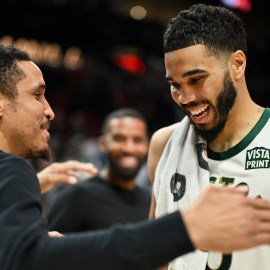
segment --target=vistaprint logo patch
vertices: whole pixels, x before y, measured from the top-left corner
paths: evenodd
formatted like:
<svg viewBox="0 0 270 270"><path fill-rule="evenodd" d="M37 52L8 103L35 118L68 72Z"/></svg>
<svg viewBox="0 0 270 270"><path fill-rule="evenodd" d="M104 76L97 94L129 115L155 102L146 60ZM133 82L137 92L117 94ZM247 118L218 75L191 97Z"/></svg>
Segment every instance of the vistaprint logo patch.
<svg viewBox="0 0 270 270"><path fill-rule="evenodd" d="M251 169L266 168L270 168L270 149L269 149L262 147L257 147L250 150L247 150L245 166L246 171L247 170Z"/></svg>

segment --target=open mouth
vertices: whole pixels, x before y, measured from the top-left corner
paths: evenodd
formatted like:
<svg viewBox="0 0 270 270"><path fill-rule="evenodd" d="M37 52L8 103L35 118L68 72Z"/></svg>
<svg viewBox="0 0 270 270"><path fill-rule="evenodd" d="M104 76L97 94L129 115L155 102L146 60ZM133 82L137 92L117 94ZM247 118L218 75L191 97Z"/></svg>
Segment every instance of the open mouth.
<svg viewBox="0 0 270 270"><path fill-rule="evenodd" d="M200 122L204 120L206 120L206 118L208 114L210 106L208 105L204 105L196 108L191 108L191 107L188 109L190 113L191 117L194 122Z"/></svg>
<svg viewBox="0 0 270 270"><path fill-rule="evenodd" d="M119 164L124 168L134 168L138 166L138 162L137 158L133 157L124 157L119 160Z"/></svg>
<svg viewBox="0 0 270 270"><path fill-rule="evenodd" d="M209 105L205 105L204 107L194 111L195 112L191 112L192 116L198 118L204 116L207 112L207 108L208 110Z"/></svg>

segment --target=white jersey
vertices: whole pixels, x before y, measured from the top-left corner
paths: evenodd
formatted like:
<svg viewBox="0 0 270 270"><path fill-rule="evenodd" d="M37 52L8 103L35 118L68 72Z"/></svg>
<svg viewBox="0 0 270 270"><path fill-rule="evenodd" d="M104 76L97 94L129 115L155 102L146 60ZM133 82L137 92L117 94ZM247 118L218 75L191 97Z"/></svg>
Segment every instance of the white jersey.
<svg viewBox="0 0 270 270"><path fill-rule="evenodd" d="M215 153L211 151L208 151L208 161L210 177L210 182L215 185L220 186L235 186L243 184L249 186L249 191L248 196L252 198L259 198L270 199L270 123L269 118L270 110L266 109L260 120L247 136L239 143L235 146L227 151L222 153ZM270 247L263 246L265 247L253 248L247 251L235 252L224 257L220 254L209 254L208 263L208 269L253 270L270 270Z"/></svg>
<svg viewBox="0 0 270 270"><path fill-rule="evenodd" d="M207 159L209 171L207 175L210 179L210 183L221 187L230 186L235 186L243 184L249 186L249 197L270 199L270 109L266 108L262 116L252 130L237 145L225 152L221 153L216 153L209 150ZM178 258L169 264L169 270L270 270L270 247L266 246L260 247L225 255L218 253L208 253L197 250L187 255ZM160 216L164 214L186 206L188 202L194 200L191 196L195 184L199 185L202 178L198 178L192 185L189 184L191 180L186 172L183 173L186 179L185 190L176 202L173 196L172 184L169 180L173 172L172 159L176 159L177 155L174 149L173 141L180 139L176 137L177 133L176 131L167 143L157 168L156 173L154 187L154 193L156 197L157 204L156 209L156 215ZM188 162L195 158L194 155L188 157ZM205 170L206 166L200 166ZM168 175L167 179L164 178Z"/></svg>

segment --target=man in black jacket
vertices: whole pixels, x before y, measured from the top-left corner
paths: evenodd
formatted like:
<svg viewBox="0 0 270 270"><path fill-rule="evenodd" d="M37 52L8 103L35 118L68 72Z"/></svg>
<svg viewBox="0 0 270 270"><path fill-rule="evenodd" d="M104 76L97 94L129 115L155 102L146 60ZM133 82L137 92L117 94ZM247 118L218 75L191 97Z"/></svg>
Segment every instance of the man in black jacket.
<svg viewBox="0 0 270 270"><path fill-rule="evenodd" d="M12 46L0 46L0 177L0 229L1 233L0 250L0 270L9 270L76 269L80 270L87 269L130 269L154 269L178 256L197 248L205 250L218 250L224 252L252 247L257 245L270 243L270 203L264 200L252 200L243 195L247 190L208 188L204 192L191 207L185 210L178 211L154 221L114 227L110 229L93 233L83 233L60 237L50 238L42 214L40 199L40 187L35 171L24 158L49 158L49 131L50 121L54 119L54 114L45 97L45 83L41 71L31 60L27 53Z"/></svg>

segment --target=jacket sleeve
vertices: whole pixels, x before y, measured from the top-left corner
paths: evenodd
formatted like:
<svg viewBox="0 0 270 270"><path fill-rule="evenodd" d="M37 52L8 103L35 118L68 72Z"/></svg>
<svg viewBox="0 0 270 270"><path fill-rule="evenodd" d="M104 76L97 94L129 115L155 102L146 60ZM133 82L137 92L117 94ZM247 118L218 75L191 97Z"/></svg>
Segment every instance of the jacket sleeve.
<svg viewBox="0 0 270 270"><path fill-rule="evenodd" d="M52 238L44 237L35 244L24 258L25 269L48 269L52 270L67 269L92 269L103 270L108 269L127 270L125 269L134 270L155 269L160 266L181 255L193 250L192 245L187 235L180 217L179 213L176 212L172 214L150 222L143 222L134 224L117 226L110 229L97 231L89 233L80 233L53 239Z"/></svg>
<svg viewBox="0 0 270 270"><path fill-rule="evenodd" d="M0 229L1 233L0 250L0 270L43 270L48 269L83 270L124 269L135 270L154 269L179 256L193 250L192 245L178 211L154 221L146 221L134 224L116 226L109 229L92 232L74 234L57 238L48 237L46 224L42 217L40 201L40 193L38 181L34 171L27 162L17 157L9 155L6 159L1 158L0 167Z"/></svg>

